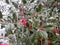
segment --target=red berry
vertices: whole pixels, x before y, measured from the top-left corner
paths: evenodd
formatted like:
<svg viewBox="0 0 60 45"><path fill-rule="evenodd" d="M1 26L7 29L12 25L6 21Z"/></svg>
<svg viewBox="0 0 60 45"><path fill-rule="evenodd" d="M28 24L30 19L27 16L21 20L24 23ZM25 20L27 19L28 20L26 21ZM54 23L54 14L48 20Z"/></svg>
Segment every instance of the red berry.
<svg viewBox="0 0 60 45"><path fill-rule="evenodd" d="M40 30L43 30L43 28L41 27L37 28Z"/></svg>
<svg viewBox="0 0 60 45"><path fill-rule="evenodd" d="M59 31L56 29L54 29L53 32L56 33Z"/></svg>
<svg viewBox="0 0 60 45"><path fill-rule="evenodd" d="M20 13L19 16L23 16L23 13Z"/></svg>
<svg viewBox="0 0 60 45"><path fill-rule="evenodd" d="M24 25L22 26L26 26L26 24L27 20L24 18L20 19L22 20L18 20L18 23L22 22L21 23Z"/></svg>
<svg viewBox="0 0 60 45"><path fill-rule="evenodd" d="M30 14L33 16L35 16L35 13L32 13L34 14Z"/></svg>
<svg viewBox="0 0 60 45"><path fill-rule="evenodd" d="M32 27L30 26L25 26L29 29Z"/></svg>
<svg viewBox="0 0 60 45"><path fill-rule="evenodd" d="M0 44L1 45L10 45L8 44Z"/></svg>
<svg viewBox="0 0 60 45"><path fill-rule="evenodd" d="M24 17L22 20L22 24L25 26L27 21Z"/></svg>
<svg viewBox="0 0 60 45"><path fill-rule="evenodd" d="M42 42L42 38L38 38L38 41L41 42Z"/></svg>

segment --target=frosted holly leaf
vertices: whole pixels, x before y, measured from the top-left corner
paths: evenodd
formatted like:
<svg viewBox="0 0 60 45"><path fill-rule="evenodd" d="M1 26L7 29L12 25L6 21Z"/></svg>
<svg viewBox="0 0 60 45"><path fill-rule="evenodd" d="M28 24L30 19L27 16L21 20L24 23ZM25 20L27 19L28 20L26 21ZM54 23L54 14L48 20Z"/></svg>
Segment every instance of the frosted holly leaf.
<svg viewBox="0 0 60 45"><path fill-rule="evenodd" d="M12 2L12 3L16 9L17 7L18 9L18 5L16 3Z"/></svg>
<svg viewBox="0 0 60 45"><path fill-rule="evenodd" d="M1 11L3 15L8 15L9 13L8 9L11 7L11 6L3 2L1 2L0 5L1 7L0 8L1 10L0 11Z"/></svg>
<svg viewBox="0 0 60 45"><path fill-rule="evenodd" d="M0 39L1 45L9 45L9 39L8 38L6 39Z"/></svg>
<svg viewBox="0 0 60 45"><path fill-rule="evenodd" d="M13 2L18 2L18 0L10 0Z"/></svg>
<svg viewBox="0 0 60 45"><path fill-rule="evenodd" d="M14 24L10 23L9 24L5 26L6 31L7 30L12 29L14 29Z"/></svg>
<svg viewBox="0 0 60 45"><path fill-rule="evenodd" d="M22 0L18 0L18 4L22 4Z"/></svg>
<svg viewBox="0 0 60 45"><path fill-rule="evenodd" d="M48 19L55 19L55 17L51 17Z"/></svg>
<svg viewBox="0 0 60 45"><path fill-rule="evenodd" d="M1 0L0 2L0 12L2 7L3 2Z"/></svg>
<svg viewBox="0 0 60 45"><path fill-rule="evenodd" d="M6 37L5 36L6 33L5 28L1 29L0 30L0 36Z"/></svg>
<svg viewBox="0 0 60 45"><path fill-rule="evenodd" d="M53 23L47 23L47 25L53 25Z"/></svg>
<svg viewBox="0 0 60 45"><path fill-rule="evenodd" d="M2 5L0 3L0 10L1 12Z"/></svg>
<svg viewBox="0 0 60 45"><path fill-rule="evenodd" d="M9 16L3 16L3 19L7 20L7 17Z"/></svg>

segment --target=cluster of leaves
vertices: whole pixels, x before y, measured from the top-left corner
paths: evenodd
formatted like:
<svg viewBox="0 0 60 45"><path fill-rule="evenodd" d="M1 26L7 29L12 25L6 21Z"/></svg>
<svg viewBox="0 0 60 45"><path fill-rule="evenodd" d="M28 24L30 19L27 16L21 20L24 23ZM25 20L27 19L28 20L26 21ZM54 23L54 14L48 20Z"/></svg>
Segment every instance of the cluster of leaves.
<svg viewBox="0 0 60 45"><path fill-rule="evenodd" d="M5 27L6 28L6 31L7 33L6 33L6 36L8 36L9 38L11 39L12 42L13 42L13 40L12 39L13 39L13 36L12 36L12 38L10 38L11 36L10 35L14 35L15 34L16 39L14 39L14 41L17 40L17 45L19 45L19 43L22 43L22 45L40 45L41 43L40 41L38 41L38 38L42 38L43 40L42 40L42 44L45 44L45 40L47 40L49 38L50 39L51 45L55 45L55 44L58 45L57 42L58 40L60 40L60 34L57 36L56 33L53 32L52 30L54 29L51 29L52 27L55 28L56 25L58 24L59 20L58 21L56 21L56 18L53 15L54 12L50 10L50 12L46 12L49 13L49 17L47 16L44 18L45 14L44 14L44 16L43 15L41 15L43 12L42 9L43 9L42 5L40 4L36 6L36 7L34 11L36 11L36 16L35 16L33 18L31 17L27 19L27 22L26 25L24 27L23 24L21 22L17 23L18 19L16 13L13 13L12 17L14 17L11 19L12 23L11 22L9 24L7 24L7 26ZM16 3L12 2L13 5L15 6L15 8L18 8L18 5ZM43 29L45 30L40 30L40 29L38 30L38 28L39 26L42 26ZM24 13L24 16L26 15L28 17L28 15L30 16L31 15L29 11L29 14ZM26 0L22 0L23 3L26 4ZM2 13L0 12L0 14L1 15L0 18L2 18ZM55 19L48 19L52 17L55 18ZM37 12L39 12L42 11L41 13L37 14ZM49 24L48 26L47 23L53 23L53 24ZM5 1L8 3L8 0ZM32 21L29 21L30 18ZM30 26L29 29L28 26ZM35 0L31 1L32 2ZM60 12L60 10L58 12ZM19 18L20 16L18 16ZM43 18L45 19L43 20ZM38 21L38 19L40 20ZM39 21L41 21L40 23ZM21 10L19 9L19 10ZM10 18L8 17L8 18ZM46 21L46 20L48 20ZM59 17L58 17L59 18ZM23 21L22 21L23 22ZM55 22L54 22L55 21ZM55 24L56 24L56 25ZM50 29L49 29L50 28Z"/></svg>

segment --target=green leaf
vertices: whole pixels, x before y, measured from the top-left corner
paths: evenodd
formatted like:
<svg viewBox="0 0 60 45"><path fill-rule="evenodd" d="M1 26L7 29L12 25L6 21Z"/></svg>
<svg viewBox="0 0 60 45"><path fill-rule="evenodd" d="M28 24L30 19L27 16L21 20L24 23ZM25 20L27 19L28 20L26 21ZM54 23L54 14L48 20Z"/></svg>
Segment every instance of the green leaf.
<svg viewBox="0 0 60 45"><path fill-rule="evenodd" d="M54 26L52 25L47 25L43 26L43 28L52 27Z"/></svg>
<svg viewBox="0 0 60 45"><path fill-rule="evenodd" d="M51 41L56 41L57 39L56 35L52 32L48 32L48 36Z"/></svg>
<svg viewBox="0 0 60 45"><path fill-rule="evenodd" d="M7 32L5 36L10 36L8 35L13 34L12 31L12 30L8 30L5 32Z"/></svg>
<svg viewBox="0 0 60 45"><path fill-rule="evenodd" d="M60 35L59 35L57 37L60 41Z"/></svg>
<svg viewBox="0 0 60 45"><path fill-rule="evenodd" d="M16 7L14 8L18 8L18 5L16 3L12 2L12 4Z"/></svg>
<svg viewBox="0 0 60 45"><path fill-rule="evenodd" d="M51 17L52 15L52 11L51 10L49 14L50 14Z"/></svg>
<svg viewBox="0 0 60 45"><path fill-rule="evenodd" d="M26 0L22 0L22 1L25 5L26 1Z"/></svg>
<svg viewBox="0 0 60 45"><path fill-rule="evenodd" d="M22 28L22 24L21 23L17 23L17 26L18 28Z"/></svg>
<svg viewBox="0 0 60 45"><path fill-rule="evenodd" d="M9 2L10 1L6 0L6 3L9 4Z"/></svg>
<svg viewBox="0 0 60 45"><path fill-rule="evenodd" d="M57 1L59 0L55 0L53 1Z"/></svg>
<svg viewBox="0 0 60 45"><path fill-rule="evenodd" d="M60 12L60 10L57 11Z"/></svg>
<svg viewBox="0 0 60 45"><path fill-rule="evenodd" d="M29 21L26 23L26 26L31 26L32 23Z"/></svg>
<svg viewBox="0 0 60 45"><path fill-rule="evenodd" d="M46 31L39 31L38 34L41 38L46 39L48 38L48 35Z"/></svg>
<svg viewBox="0 0 60 45"><path fill-rule="evenodd" d="M38 40L39 35L38 37L38 33L34 32L30 37L31 38L31 42L33 42L34 43L37 38Z"/></svg>
<svg viewBox="0 0 60 45"><path fill-rule="evenodd" d="M13 13L13 22L17 22L17 18L16 13Z"/></svg>
<svg viewBox="0 0 60 45"><path fill-rule="evenodd" d="M2 18L2 14L0 10L0 20Z"/></svg>
<svg viewBox="0 0 60 45"><path fill-rule="evenodd" d="M40 3L36 8L36 12L37 12L41 11L42 7L42 5Z"/></svg>

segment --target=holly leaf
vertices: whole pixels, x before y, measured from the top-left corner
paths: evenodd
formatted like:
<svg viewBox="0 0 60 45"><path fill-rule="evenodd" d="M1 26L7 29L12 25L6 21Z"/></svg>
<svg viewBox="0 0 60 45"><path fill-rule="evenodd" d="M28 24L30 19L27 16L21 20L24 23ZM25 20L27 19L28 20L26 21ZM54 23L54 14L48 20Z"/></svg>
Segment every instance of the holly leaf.
<svg viewBox="0 0 60 45"><path fill-rule="evenodd" d="M6 3L9 4L9 2L10 1L6 0Z"/></svg>
<svg viewBox="0 0 60 45"><path fill-rule="evenodd" d="M18 8L18 5L16 3L12 2L12 4L16 7L14 8Z"/></svg>
<svg viewBox="0 0 60 45"><path fill-rule="evenodd" d="M13 22L17 22L17 18L16 13L13 13Z"/></svg>
<svg viewBox="0 0 60 45"><path fill-rule="evenodd" d="M57 11L60 12L60 10Z"/></svg>
<svg viewBox="0 0 60 45"><path fill-rule="evenodd" d="M36 12L37 12L41 11L42 7L42 5L40 3L36 8Z"/></svg>
<svg viewBox="0 0 60 45"><path fill-rule="evenodd" d="M25 5L26 1L26 0L22 0L22 1Z"/></svg>
<svg viewBox="0 0 60 45"><path fill-rule="evenodd" d="M48 38L48 35L46 31L39 31L38 34L41 38L46 39Z"/></svg>
<svg viewBox="0 0 60 45"><path fill-rule="evenodd" d="M52 15L52 11L51 10L49 14L50 14L51 17Z"/></svg>
<svg viewBox="0 0 60 45"><path fill-rule="evenodd" d="M2 18L2 14L0 10L0 20Z"/></svg>
<svg viewBox="0 0 60 45"><path fill-rule="evenodd" d="M43 28L52 27L54 26L52 25L47 25L43 26Z"/></svg>

